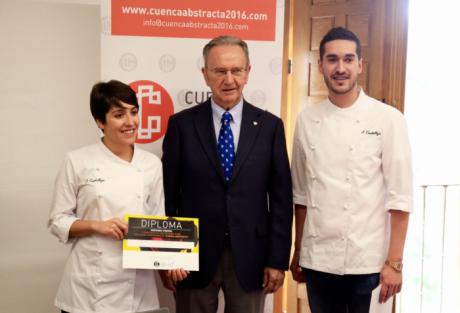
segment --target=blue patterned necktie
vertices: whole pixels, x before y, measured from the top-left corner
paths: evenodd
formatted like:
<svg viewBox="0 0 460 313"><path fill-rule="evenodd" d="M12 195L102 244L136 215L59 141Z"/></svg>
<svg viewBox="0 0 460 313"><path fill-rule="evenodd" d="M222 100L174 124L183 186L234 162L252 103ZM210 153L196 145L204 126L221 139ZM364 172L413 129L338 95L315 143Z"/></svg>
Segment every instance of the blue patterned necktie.
<svg viewBox="0 0 460 313"><path fill-rule="evenodd" d="M222 125L219 132L218 143L218 148L219 156L221 161L221 165L224 171L224 175L226 182L230 182L234 165L235 153L233 136L231 128L230 123L233 119L232 115L228 112L224 112L221 121Z"/></svg>

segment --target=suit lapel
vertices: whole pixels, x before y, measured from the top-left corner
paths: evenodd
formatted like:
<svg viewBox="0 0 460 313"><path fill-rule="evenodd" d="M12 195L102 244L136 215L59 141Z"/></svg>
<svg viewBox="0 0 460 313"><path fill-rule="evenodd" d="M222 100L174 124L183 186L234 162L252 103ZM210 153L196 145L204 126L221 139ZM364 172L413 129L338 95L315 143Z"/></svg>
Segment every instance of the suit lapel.
<svg viewBox="0 0 460 313"><path fill-rule="evenodd" d="M222 168L218 159L216 136L213 122L212 115L211 103L209 99L204 103L202 104L202 108L196 112L194 120L195 127L204 150L213 166L218 173L221 178L225 182Z"/></svg>
<svg viewBox="0 0 460 313"><path fill-rule="evenodd" d="M256 139L260 128L260 113L251 105L244 100L243 108L242 117L239 140L237 150L235 163L235 167L232 174L232 182L235 180L244 162L245 161L254 145Z"/></svg>

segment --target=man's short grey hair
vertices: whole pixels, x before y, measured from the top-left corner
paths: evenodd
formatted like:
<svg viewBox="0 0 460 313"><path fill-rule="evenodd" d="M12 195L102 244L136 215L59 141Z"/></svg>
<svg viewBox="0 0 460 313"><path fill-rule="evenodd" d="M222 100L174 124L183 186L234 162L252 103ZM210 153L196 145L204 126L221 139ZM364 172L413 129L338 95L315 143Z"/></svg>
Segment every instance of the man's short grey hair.
<svg viewBox="0 0 460 313"><path fill-rule="evenodd" d="M247 65L248 67L250 63L248 46L247 46L246 42L239 38L234 36L226 35L222 35L224 36L220 36L213 39L204 46L203 51L203 55L205 67L207 66L207 60L209 53L211 49L218 46L233 45L240 46L242 49L245 55L247 61Z"/></svg>

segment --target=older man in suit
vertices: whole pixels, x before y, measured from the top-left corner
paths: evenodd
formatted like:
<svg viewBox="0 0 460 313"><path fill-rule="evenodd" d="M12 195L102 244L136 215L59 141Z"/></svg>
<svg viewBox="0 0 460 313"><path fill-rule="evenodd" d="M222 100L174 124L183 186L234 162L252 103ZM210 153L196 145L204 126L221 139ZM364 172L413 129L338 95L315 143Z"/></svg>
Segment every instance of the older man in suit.
<svg viewBox="0 0 460 313"><path fill-rule="evenodd" d="M251 69L247 44L240 39L229 35L212 39L203 49L204 65L202 72L205 80L212 92L212 97L203 103L174 115L170 118L163 146L163 163L166 209L167 216L198 217L200 222L200 270L192 273L183 281L175 285L175 278L164 273L163 282L169 288L176 291L177 313L215 313L218 305L218 292L222 288L225 298L226 312L263 312L264 294L275 292L282 285L288 265L291 242L292 211L292 195L290 174L283 123L279 118L250 104L243 99L242 93Z"/></svg>

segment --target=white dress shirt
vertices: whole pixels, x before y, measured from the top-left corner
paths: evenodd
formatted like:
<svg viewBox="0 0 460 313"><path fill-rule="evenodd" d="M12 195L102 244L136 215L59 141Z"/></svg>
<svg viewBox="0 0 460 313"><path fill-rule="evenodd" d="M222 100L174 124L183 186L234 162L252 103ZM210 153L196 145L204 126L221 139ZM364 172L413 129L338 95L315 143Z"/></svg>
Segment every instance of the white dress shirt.
<svg viewBox="0 0 460 313"><path fill-rule="evenodd" d="M242 118L243 102L243 97L238 104L237 104L228 111L232 116L232 120L230 124L231 129L234 140L235 154L237 150L239 138ZM211 97L211 105L213 118L213 122L215 131L216 138L216 142L218 142L218 138L220 129L222 124L221 120L223 114L227 111L215 103Z"/></svg>
<svg viewBox="0 0 460 313"><path fill-rule="evenodd" d="M122 241L96 235L69 239L69 228L75 220L106 220L116 217L123 218L125 213L155 215L164 216L164 201L162 177L162 168L160 160L152 154L136 148L131 162L124 161L112 153L103 143L99 143L79 149L68 154L57 177L48 226L51 232L62 242L71 244L71 250L57 294L55 304L58 308L74 313L104 312L109 313L130 313L159 308L157 289L152 270L122 269Z"/></svg>
<svg viewBox="0 0 460 313"><path fill-rule="evenodd" d="M352 106L344 109L339 108L327 100L315 105L308 105L299 115L295 130L292 161L292 170L294 203L307 206L307 214L304 226L301 247L300 266L314 270L336 274L360 274L380 272L388 251L390 227L388 210L392 209L410 212L412 208L412 174L410 150L406 125L402 114L394 108L367 96L361 91L359 97Z"/></svg>

